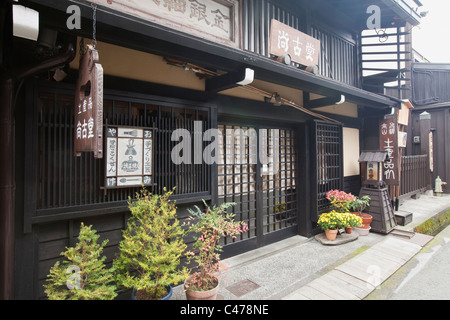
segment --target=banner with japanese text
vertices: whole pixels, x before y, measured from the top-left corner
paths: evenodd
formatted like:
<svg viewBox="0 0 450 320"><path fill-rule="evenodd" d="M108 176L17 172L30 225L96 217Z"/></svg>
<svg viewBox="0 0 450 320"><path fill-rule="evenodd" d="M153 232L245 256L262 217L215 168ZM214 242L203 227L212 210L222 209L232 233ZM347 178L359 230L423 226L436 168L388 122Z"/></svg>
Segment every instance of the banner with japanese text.
<svg viewBox="0 0 450 320"><path fill-rule="evenodd" d="M388 152L389 160L383 163L383 179L387 185L396 186L400 184L399 156L398 139L398 127L397 122L395 118L391 118L389 119L385 119L380 122L380 149Z"/></svg>

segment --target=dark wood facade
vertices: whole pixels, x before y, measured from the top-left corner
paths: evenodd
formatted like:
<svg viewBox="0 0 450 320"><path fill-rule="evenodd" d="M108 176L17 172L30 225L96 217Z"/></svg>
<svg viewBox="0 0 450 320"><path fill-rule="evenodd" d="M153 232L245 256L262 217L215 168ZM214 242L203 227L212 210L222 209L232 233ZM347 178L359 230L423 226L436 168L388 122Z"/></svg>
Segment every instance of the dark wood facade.
<svg viewBox="0 0 450 320"><path fill-rule="evenodd" d="M425 112L430 113L430 128L433 133L433 147L434 169L432 175L432 185L434 189L434 180L439 176L446 183L450 178L450 95L448 90L450 83L450 65L446 64L420 63L415 63L412 68L413 80L413 84L412 101L414 105L412 112L412 125L410 129L410 137L408 140L408 155L418 155L422 154L421 146L423 141L414 138L428 133L421 132L420 123L420 115ZM444 192L449 193L450 189L448 185L443 187Z"/></svg>
<svg viewBox="0 0 450 320"><path fill-rule="evenodd" d="M370 130L364 131L365 121L382 116L398 105L397 100L361 89L360 33L365 27L365 4L342 1L336 7L333 1L294 1L245 0L239 1L240 48L226 46L102 7L97 8L97 41L163 58L168 57L216 72L234 73L250 67L255 71L255 78L263 83L300 92L307 111L333 118L338 121L328 122L286 105L275 106L262 100L239 97L169 84L114 75L105 70L104 89L104 125L118 125L156 128L155 181L153 192L161 193L163 187L175 188L179 219L188 218L187 209L204 199L211 202L234 201L239 204L233 209L238 218L249 223L249 232L238 239L226 243L224 257L250 250L293 235L311 236L318 231L315 222L318 215L326 209L324 194L331 188L356 192L360 187L359 175L343 176L342 126L360 129L361 150L371 138ZM73 95L77 70L67 70L69 75L61 82L49 81L47 69L33 79L27 78L16 87L14 172L15 176L14 229L14 298L19 299L45 299L42 286L49 270L65 247L75 243L80 223L90 224L109 242L105 253L109 262L113 261L128 215L127 201L139 188L104 190L104 161L87 154L73 157ZM178 128L184 128L194 135L194 121L201 121L203 130L210 128L229 129L253 128L269 135L276 134L280 141L280 174L274 177L262 174L265 169L261 164L243 163L231 166L227 162L226 134L222 149L224 161L210 166L205 163L176 166L170 160L170 152L176 143L171 140L171 133ZM56 30L63 51L69 42L77 45L78 37L92 37L92 9L89 1L30 0L22 2L40 12L41 28ZM322 41L318 75L301 70L301 66L282 64L271 59L268 49L271 18L277 20ZM2 62L10 68L26 67L43 59L32 48L36 45L10 38L15 47ZM329 99L344 96L356 111L356 116L350 116L344 112L308 108L309 94ZM74 3L80 6L83 19L81 30L66 30L66 7ZM384 1L379 1L383 11L394 18ZM117 63L130 64L134 61L121 61ZM20 59L11 59L15 53Z"/></svg>

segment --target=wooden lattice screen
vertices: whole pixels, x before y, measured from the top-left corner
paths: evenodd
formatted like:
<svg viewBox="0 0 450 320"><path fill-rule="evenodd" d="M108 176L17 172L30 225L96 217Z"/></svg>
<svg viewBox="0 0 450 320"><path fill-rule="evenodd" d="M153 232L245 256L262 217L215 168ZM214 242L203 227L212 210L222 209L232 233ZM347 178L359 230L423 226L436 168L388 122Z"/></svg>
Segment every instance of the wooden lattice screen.
<svg viewBox="0 0 450 320"><path fill-rule="evenodd" d="M324 212L328 210L330 206L325 194L330 190L335 189L343 190L343 155L342 126L338 124L320 121L313 122L313 138L315 141L315 146L312 150L312 167L313 165L311 193L312 199L311 203L313 212L311 216L314 221Z"/></svg>
<svg viewBox="0 0 450 320"><path fill-rule="evenodd" d="M95 159L92 154L85 153L80 157L73 156L73 108L74 100L72 95L54 92L41 92L38 98L37 141L38 160L37 167L37 175L38 179L36 197L36 210L96 204L128 200L128 196L132 196L141 188L127 188L104 191L104 159ZM208 108L199 108L167 103L157 102L150 100L105 95L104 104L104 123L110 125L137 127L155 127L155 173L154 180L156 185L151 192L162 193L164 187L171 189L176 186L175 195L190 195L201 196L210 194L210 176L209 167L205 164L186 164L176 165L171 160L171 151L178 142L171 141L172 132L179 128L187 129L194 137L194 121L201 121L203 130L210 129L210 116Z"/></svg>

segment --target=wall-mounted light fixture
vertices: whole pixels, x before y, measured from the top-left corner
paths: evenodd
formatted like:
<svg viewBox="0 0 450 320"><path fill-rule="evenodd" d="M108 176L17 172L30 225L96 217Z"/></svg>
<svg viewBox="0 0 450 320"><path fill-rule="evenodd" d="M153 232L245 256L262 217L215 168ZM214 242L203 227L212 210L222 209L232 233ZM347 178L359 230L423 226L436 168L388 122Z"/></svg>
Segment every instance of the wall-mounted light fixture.
<svg viewBox="0 0 450 320"><path fill-rule="evenodd" d="M229 73L206 80L205 89L210 92L218 92L233 88L239 86L244 86L249 84L254 81L254 70L250 68L246 68L237 72L233 72Z"/></svg>
<svg viewBox="0 0 450 320"><path fill-rule="evenodd" d="M30 8L28 8L18 4L13 4L13 36L19 37L35 41L37 41L39 34L39 12Z"/></svg>

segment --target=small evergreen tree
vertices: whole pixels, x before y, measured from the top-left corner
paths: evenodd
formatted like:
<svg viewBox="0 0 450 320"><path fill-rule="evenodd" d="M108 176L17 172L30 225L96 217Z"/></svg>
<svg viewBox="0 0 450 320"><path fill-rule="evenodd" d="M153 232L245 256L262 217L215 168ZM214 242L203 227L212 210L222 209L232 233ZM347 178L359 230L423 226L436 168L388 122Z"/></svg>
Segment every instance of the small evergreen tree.
<svg viewBox="0 0 450 320"><path fill-rule="evenodd" d="M66 251L60 254L66 258L63 262L57 261L50 271L45 288L45 292L50 300L113 300L116 296L116 287L113 283L113 270L106 268L104 263L106 256L101 257L104 248L109 240L106 240L99 244L97 242L99 238L92 226L86 226L81 222L79 241L75 247L66 247Z"/></svg>
<svg viewBox="0 0 450 320"><path fill-rule="evenodd" d="M169 198L173 191L168 192L164 189L164 195L151 195L144 187L136 196L136 201L128 200L131 216L127 224L127 228L123 233L123 238L119 246L121 255L114 261L117 282L124 287L136 289L136 299L143 300L160 299L167 295L167 288L183 281L188 277L188 269L179 267L182 257L187 247L183 240L184 232L176 218L176 206Z"/></svg>

